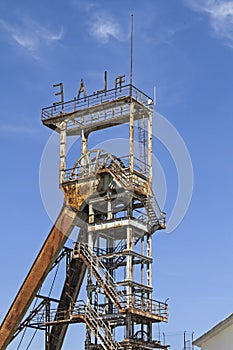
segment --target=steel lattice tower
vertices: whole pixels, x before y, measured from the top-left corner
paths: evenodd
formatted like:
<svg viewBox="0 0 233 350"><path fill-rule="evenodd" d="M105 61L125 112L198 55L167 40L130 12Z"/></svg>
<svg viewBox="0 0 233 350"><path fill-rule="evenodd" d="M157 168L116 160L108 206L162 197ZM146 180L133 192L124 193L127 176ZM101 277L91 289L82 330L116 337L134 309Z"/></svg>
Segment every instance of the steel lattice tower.
<svg viewBox="0 0 233 350"><path fill-rule="evenodd" d="M0 349L5 349L12 339L25 327L37 327L46 331L45 350L61 350L68 325L72 323L86 323L85 350L99 349L110 350L124 349L126 350L167 349L168 346L153 338L152 325L161 322L168 322L168 309L167 304L153 299L152 274L152 236L158 230L165 228L165 215L160 209L152 190L152 130L153 100L131 84L123 86L124 76L118 76L115 81L115 86L112 90L103 89L87 97L83 81L81 81L78 97L71 101L64 102L62 87L60 83L61 102L49 107L42 109L42 123L60 134L60 187L64 193L65 203L58 218L1 326L0 333ZM124 124L129 125L129 156L120 158L102 149L88 150L88 137L92 132ZM60 299L56 300L49 297L43 297L38 307L23 322L22 319L48 273L62 257L66 257L66 276ZM81 136L81 153L71 168L67 164L67 138L71 136ZM64 248L65 242L75 225L81 228L73 250ZM86 301L77 301L80 288L86 280ZM136 155L136 139L139 148L138 157Z"/></svg>

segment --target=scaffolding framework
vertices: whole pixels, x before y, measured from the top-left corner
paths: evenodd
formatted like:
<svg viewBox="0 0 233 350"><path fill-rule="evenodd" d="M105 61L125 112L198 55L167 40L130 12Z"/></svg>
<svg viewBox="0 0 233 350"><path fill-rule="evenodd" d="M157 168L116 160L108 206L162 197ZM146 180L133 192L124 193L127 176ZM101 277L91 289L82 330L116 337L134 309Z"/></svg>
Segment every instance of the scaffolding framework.
<svg viewBox="0 0 233 350"><path fill-rule="evenodd" d="M166 227L166 216L160 209L152 189L152 128L153 100L133 85L120 86L116 84L115 88L66 102L62 101L42 110L42 123L60 134L60 168L59 183L65 198L65 204L57 223L52 230L1 326L0 333L0 348L4 350L11 341L26 327L37 328L45 331L45 350L61 350L69 323L86 323L85 350L103 349L108 350L138 350L167 349L168 346L153 338L153 324L168 321L168 304L153 299L152 271L152 235L157 231ZM123 124L129 125L129 156L119 158L102 149L88 150L88 138L90 133ZM66 262L66 276L60 298L41 297L41 302L25 320L22 319L43 281L52 267L65 256ZM81 136L81 154L72 166L67 165L67 140L68 136ZM80 227L78 238L72 250L62 248L74 226ZM86 272L86 301L77 301ZM135 140L137 134L139 151L135 157ZM40 270L41 259L45 259ZM28 285L34 285L28 292Z"/></svg>

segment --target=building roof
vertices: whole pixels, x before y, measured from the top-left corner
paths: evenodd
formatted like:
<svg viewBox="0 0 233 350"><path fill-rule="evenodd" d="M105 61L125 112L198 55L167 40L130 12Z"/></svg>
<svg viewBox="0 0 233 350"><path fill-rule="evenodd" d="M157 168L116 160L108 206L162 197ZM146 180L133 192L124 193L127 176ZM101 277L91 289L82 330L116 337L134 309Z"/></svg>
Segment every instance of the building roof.
<svg viewBox="0 0 233 350"><path fill-rule="evenodd" d="M198 338L193 342L193 345L201 347L203 344L204 343L225 329L233 324L233 313L226 318L222 321L220 322L208 331Z"/></svg>

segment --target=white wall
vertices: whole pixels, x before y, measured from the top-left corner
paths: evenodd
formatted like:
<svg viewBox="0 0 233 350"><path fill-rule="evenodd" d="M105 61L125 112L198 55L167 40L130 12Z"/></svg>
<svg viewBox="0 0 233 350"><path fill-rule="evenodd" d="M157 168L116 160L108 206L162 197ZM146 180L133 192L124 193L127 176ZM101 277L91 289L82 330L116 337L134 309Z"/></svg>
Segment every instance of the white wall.
<svg viewBox="0 0 233 350"><path fill-rule="evenodd" d="M231 325L223 330L219 333L212 337L202 345L201 349L204 350L229 350L233 349L233 325Z"/></svg>

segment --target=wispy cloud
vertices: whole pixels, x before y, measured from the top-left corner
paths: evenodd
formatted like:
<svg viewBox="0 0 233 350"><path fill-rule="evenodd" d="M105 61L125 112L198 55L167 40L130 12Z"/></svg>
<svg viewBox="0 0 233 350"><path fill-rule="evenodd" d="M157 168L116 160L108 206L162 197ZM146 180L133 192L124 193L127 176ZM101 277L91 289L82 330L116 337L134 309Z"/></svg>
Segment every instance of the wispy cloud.
<svg viewBox="0 0 233 350"><path fill-rule="evenodd" d="M124 41L128 39L128 32L127 34L123 33L123 32L119 23L114 17L109 14L108 14L99 13L92 16L90 22L88 23L89 31L90 35L97 39L99 42L103 43L103 44L108 42L111 37L117 39L115 40Z"/></svg>
<svg viewBox="0 0 233 350"><path fill-rule="evenodd" d="M32 20L25 19L21 19L17 24L12 24L3 19L0 19L0 29L9 35L12 40L20 46L25 49L32 54L34 58L38 58L37 54L39 49L44 45L50 45L56 42L61 40L63 36L63 27L56 34L47 28L43 27L36 22Z"/></svg>
<svg viewBox="0 0 233 350"><path fill-rule="evenodd" d="M206 14L209 18L211 26L215 34L224 39L226 44L233 47L233 1L221 0L186 0L185 2L189 5L195 10Z"/></svg>

